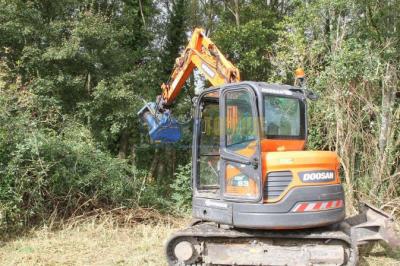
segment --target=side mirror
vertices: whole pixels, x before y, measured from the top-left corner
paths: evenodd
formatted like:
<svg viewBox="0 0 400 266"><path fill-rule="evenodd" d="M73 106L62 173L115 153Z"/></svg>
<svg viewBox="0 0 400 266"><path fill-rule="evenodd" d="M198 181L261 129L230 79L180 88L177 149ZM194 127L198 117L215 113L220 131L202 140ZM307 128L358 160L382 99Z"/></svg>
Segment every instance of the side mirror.
<svg viewBox="0 0 400 266"><path fill-rule="evenodd" d="M309 99L313 101L317 100L319 99L319 95L309 90L304 90L305 96Z"/></svg>

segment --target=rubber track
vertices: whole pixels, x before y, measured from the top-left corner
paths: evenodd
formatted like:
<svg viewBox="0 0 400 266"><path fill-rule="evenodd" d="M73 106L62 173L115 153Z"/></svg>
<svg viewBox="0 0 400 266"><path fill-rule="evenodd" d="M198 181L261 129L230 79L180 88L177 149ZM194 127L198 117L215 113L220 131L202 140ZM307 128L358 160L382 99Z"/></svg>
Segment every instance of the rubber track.
<svg viewBox="0 0 400 266"><path fill-rule="evenodd" d="M297 239L314 239L319 240L324 239L339 240L349 244L350 254L346 266L353 266L357 265L358 257L358 250L357 246L352 244L351 237L342 231L330 228L312 229L290 230L273 230L275 231L261 230L235 229L229 229L220 227L216 224L211 222L200 222L179 231L172 235L168 240L166 244L166 253L169 266L170 265L176 265L171 259L171 247L168 247L178 238L186 238L191 237L195 239L217 238L222 239L249 238L262 238L266 239L270 238ZM206 265L201 263L190 264L193 265Z"/></svg>

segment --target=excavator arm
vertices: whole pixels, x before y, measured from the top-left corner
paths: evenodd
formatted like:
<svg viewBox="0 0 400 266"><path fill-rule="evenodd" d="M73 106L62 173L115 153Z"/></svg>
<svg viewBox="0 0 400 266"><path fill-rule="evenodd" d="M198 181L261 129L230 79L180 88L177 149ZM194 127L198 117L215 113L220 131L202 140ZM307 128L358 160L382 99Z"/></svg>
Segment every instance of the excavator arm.
<svg viewBox="0 0 400 266"><path fill-rule="evenodd" d="M179 58L177 58L173 72L168 83L162 85L162 97L167 106L172 104L181 91L186 81L196 67L205 78L214 86L216 86L228 83L239 82L240 80L240 72L219 50L213 42L204 34L204 30L200 28L196 28L193 33L188 45Z"/></svg>
<svg viewBox="0 0 400 266"><path fill-rule="evenodd" d="M156 102L147 103L138 113L139 117L149 128L149 133L152 140L162 142L175 142L179 140L181 136L179 124L171 115L170 107L182 90L185 83L195 68L199 70L202 75L214 86L240 81L240 72L219 50L213 42L204 34L204 30L200 28L196 28L193 32L190 40L187 46L180 56L176 60L173 71L168 82L161 84L162 94L158 96Z"/></svg>

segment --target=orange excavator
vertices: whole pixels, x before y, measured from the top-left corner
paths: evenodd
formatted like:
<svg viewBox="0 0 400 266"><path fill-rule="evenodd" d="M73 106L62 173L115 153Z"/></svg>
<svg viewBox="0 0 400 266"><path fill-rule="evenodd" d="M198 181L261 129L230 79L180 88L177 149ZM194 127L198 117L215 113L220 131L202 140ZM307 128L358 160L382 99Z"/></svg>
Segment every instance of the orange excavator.
<svg viewBox="0 0 400 266"><path fill-rule="evenodd" d="M296 70L296 86L271 84L260 82L240 81L240 72L218 49L199 27L193 33L189 44L177 60L169 82L162 85L162 93L155 102L148 103L137 113L149 128L150 138L155 141L176 142L181 138L179 123L171 116L171 106L195 67L213 85L195 98L192 155L193 216L194 222L187 228L177 232L168 240L166 247L168 265L357 265L359 246L376 241L383 241L393 247L400 247L400 242L394 231L393 219L378 209L366 204L358 215L345 219L345 197L339 174L339 159L336 153L328 151L305 151L307 135L307 100L316 100L317 96L306 88L304 70Z"/></svg>

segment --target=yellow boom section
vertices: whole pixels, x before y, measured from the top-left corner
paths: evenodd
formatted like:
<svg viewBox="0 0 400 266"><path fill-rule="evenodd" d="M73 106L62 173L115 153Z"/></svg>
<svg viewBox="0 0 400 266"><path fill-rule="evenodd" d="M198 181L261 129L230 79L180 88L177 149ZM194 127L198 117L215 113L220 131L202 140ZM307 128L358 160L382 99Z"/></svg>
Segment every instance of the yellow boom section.
<svg viewBox="0 0 400 266"><path fill-rule="evenodd" d="M213 86L223 85L222 84L238 82L240 81L240 71L228 60L224 56L210 39L206 37L202 28L196 28L192 34L189 43L179 58L177 58L172 74L167 84L162 84L162 97L165 105L171 105L181 91L183 86L195 67L207 78Z"/></svg>

